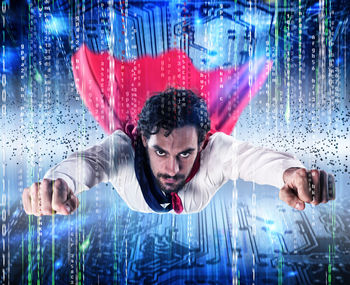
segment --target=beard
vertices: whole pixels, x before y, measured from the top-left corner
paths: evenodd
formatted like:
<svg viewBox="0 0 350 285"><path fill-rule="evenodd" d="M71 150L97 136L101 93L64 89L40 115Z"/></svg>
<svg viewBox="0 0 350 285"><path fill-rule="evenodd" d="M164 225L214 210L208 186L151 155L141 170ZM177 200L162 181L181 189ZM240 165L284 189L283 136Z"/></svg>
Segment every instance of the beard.
<svg viewBox="0 0 350 285"><path fill-rule="evenodd" d="M153 172L150 161L148 147L146 147L146 155L149 167L153 174L155 178L157 184L160 189L166 193L177 192L186 184L186 176L182 174L178 174L174 176L169 175L164 173L157 173ZM168 179L170 178L176 180L175 183L164 183L160 180L163 178L164 179Z"/></svg>
<svg viewBox="0 0 350 285"><path fill-rule="evenodd" d="M183 175L179 175L171 176L167 174L158 173L156 176L156 180L161 190L167 193L174 192L178 192L184 186L186 181L186 177ZM161 178L165 179L169 179L170 178L176 180L176 182L174 183L165 183L161 182Z"/></svg>

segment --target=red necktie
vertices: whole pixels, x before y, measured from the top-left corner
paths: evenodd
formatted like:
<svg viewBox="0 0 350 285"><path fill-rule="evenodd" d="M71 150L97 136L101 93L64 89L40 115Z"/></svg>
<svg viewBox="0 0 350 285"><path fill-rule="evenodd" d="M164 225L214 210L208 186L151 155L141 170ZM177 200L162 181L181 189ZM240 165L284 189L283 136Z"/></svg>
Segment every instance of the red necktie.
<svg viewBox="0 0 350 285"><path fill-rule="evenodd" d="M182 202L180 198L177 193L173 192L171 192L172 201L172 205L175 212L175 213L179 214L183 211L183 207Z"/></svg>

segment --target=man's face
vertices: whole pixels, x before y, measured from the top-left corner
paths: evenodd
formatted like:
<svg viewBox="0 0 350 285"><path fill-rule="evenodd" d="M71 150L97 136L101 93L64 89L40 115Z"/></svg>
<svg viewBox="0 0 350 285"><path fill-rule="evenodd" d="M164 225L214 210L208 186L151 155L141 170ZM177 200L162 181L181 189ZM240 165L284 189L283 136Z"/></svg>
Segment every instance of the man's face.
<svg viewBox="0 0 350 285"><path fill-rule="evenodd" d="M168 192L177 191L183 187L195 161L196 157L202 146L198 147L198 137L196 129L194 126L184 126L186 127L177 128L172 131L169 136L165 136L166 131L162 127L157 134L151 135L148 141L143 135L142 138L143 144L147 151L151 169L158 182L159 185L163 191Z"/></svg>

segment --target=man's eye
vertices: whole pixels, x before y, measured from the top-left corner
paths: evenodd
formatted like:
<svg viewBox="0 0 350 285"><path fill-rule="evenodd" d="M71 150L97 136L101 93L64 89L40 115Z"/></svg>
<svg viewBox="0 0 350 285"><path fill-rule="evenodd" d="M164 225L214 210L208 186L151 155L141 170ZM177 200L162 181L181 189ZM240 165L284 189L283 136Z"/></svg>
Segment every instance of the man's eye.
<svg viewBox="0 0 350 285"><path fill-rule="evenodd" d="M188 152L184 153L182 153L179 155L183 158L185 158L189 157L190 153Z"/></svg>
<svg viewBox="0 0 350 285"><path fill-rule="evenodd" d="M165 152L158 150L156 150L156 154L159 156L165 156Z"/></svg>

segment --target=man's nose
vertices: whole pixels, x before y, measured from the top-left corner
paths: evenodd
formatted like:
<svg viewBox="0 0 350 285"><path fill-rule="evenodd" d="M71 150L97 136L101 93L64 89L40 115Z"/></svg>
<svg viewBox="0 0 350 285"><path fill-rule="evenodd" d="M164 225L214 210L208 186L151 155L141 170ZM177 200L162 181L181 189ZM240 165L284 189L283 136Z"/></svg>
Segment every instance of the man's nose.
<svg viewBox="0 0 350 285"><path fill-rule="evenodd" d="M179 172L180 168L179 162L178 162L177 158L171 158L171 156L167 162L166 169L167 174L171 176L174 176Z"/></svg>

